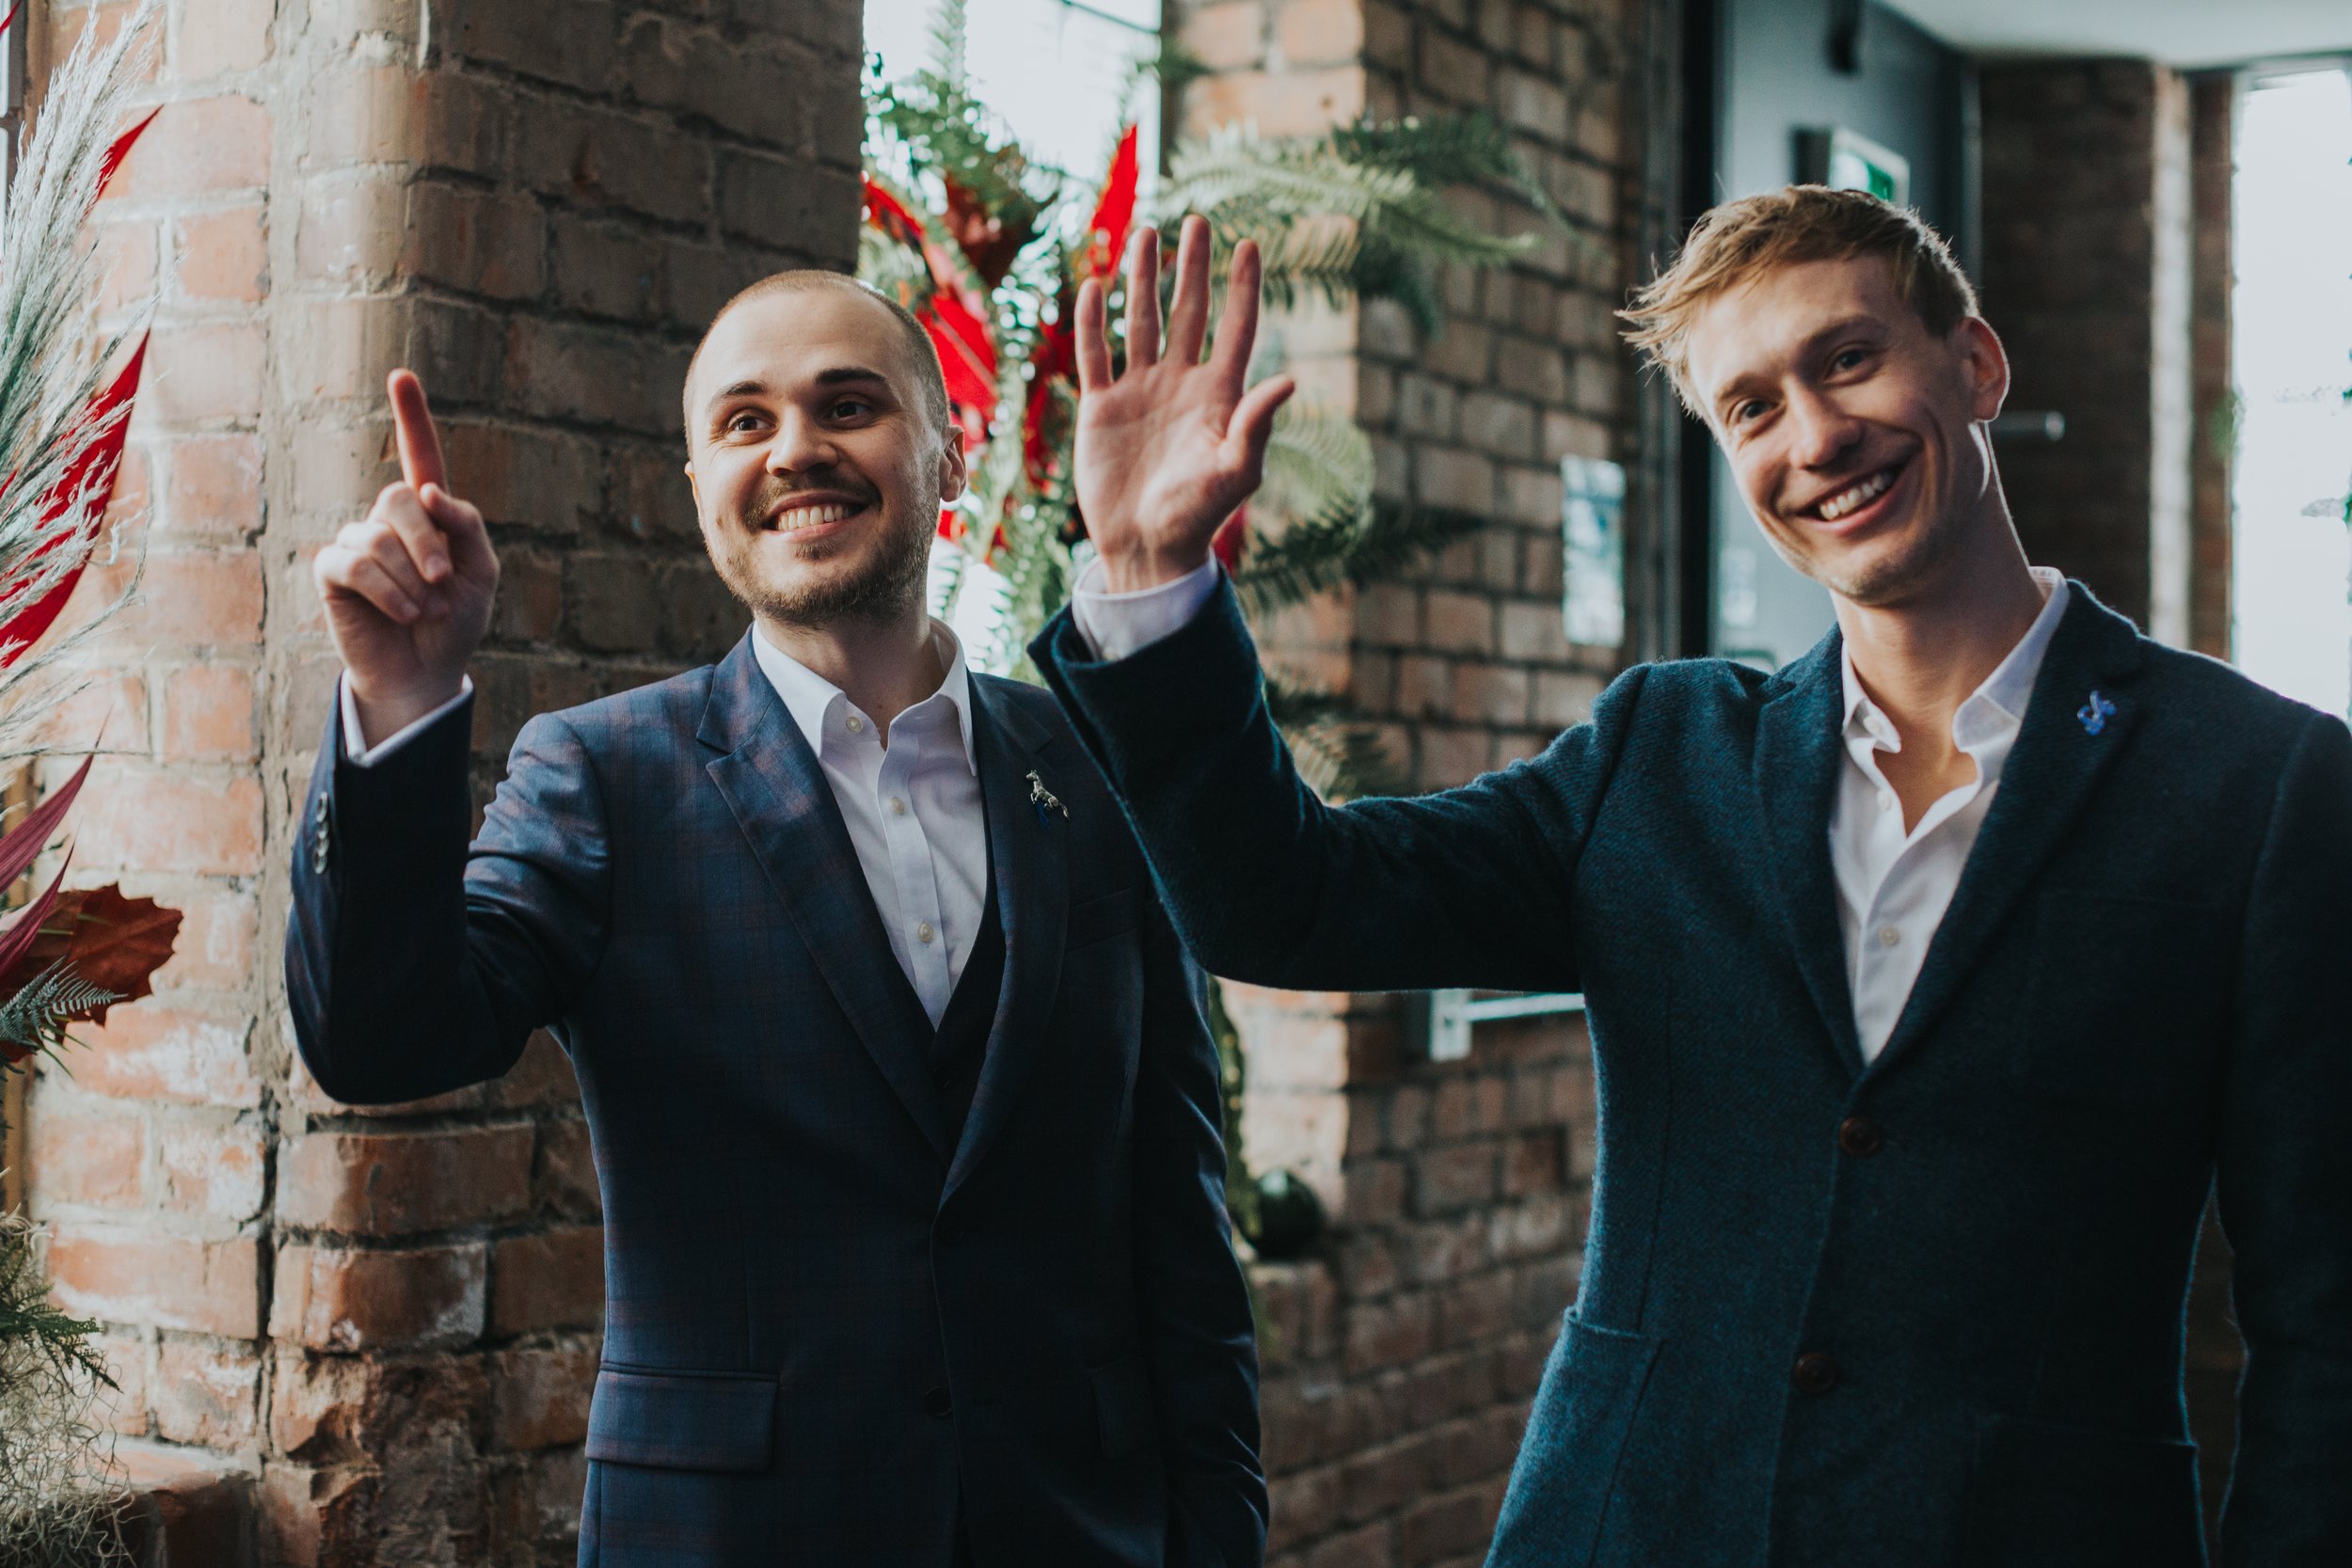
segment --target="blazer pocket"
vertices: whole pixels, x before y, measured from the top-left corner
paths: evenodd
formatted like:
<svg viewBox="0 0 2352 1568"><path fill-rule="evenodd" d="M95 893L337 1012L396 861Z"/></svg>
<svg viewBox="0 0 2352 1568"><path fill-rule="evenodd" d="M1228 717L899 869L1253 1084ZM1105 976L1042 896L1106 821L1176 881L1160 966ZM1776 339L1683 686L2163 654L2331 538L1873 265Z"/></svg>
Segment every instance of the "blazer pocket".
<svg viewBox="0 0 2352 1568"><path fill-rule="evenodd" d="M2202 1568L2205 1559L2194 1443L2128 1436L2018 1418L1990 1418L1979 1434L1963 1513L1961 1568Z"/></svg>
<svg viewBox="0 0 2352 1568"><path fill-rule="evenodd" d="M1496 1527L1496 1560L1515 1560L1506 1545L1562 1568L1583 1568L1594 1560L1621 1461L1661 1343L1656 1337L1586 1323L1571 1311L1550 1355Z"/></svg>
<svg viewBox="0 0 2352 1568"><path fill-rule="evenodd" d="M647 1467L728 1473L755 1473L769 1469L772 1456L778 1386L776 1375L641 1370L609 1365L599 1369L595 1386L584 1453L589 1460Z"/></svg>
<svg viewBox="0 0 2352 1568"><path fill-rule="evenodd" d="M2201 1086L2224 1042L2234 935L2218 906L2053 890L2042 893L2035 908L2030 981L2019 1025L2014 1062L2017 1074L2036 1084L2102 1098L2145 1101Z"/></svg>
<svg viewBox="0 0 2352 1568"><path fill-rule="evenodd" d="M1152 1446L1157 1435L1155 1405L1143 1358L1137 1354L1089 1370L1096 1408L1098 1438L1104 1457L1116 1461Z"/></svg>
<svg viewBox="0 0 2352 1568"><path fill-rule="evenodd" d="M1138 890L1131 886L1071 906L1067 925L1066 950L1073 950L1134 930L1140 922L1141 897Z"/></svg>

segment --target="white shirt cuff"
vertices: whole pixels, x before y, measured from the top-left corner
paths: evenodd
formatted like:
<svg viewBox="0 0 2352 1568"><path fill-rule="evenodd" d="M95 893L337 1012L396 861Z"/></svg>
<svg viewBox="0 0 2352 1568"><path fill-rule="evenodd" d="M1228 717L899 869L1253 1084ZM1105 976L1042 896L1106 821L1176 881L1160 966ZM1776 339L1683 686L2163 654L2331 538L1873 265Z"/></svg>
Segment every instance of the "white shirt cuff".
<svg viewBox="0 0 2352 1568"><path fill-rule="evenodd" d="M356 767L366 768L379 762L463 703L474 690L469 675L462 676L459 694L374 746L367 745L361 726L356 701L346 674L338 679L345 761Z"/></svg>
<svg viewBox="0 0 2352 1568"><path fill-rule="evenodd" d="M1073 619L1082 638L1099 660L1115 662L1188 626L1214 595L1222 568L1214 557L1184 576L1147 589L1121 594L1103 590L1104 566L1099 557L1088 563L1073 592Z"/></svg>

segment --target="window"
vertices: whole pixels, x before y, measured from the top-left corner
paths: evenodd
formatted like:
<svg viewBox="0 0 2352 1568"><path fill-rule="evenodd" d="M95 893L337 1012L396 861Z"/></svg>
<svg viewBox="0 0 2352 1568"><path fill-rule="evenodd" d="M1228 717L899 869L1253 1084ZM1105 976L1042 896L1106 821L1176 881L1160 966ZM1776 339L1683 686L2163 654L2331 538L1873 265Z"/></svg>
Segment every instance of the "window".
<svg viewBox="0 0 2352 1568"><path fill-rule="evenodd" d="M2239 402L2233 479L2233 657L2245 673L2293 697L2342 716L2352 703L2352 531L2345 522L2345 494L2352 479L2352 73L2332 68L2251 75L2244 83L2234 157L2233 372Z"/></svg>

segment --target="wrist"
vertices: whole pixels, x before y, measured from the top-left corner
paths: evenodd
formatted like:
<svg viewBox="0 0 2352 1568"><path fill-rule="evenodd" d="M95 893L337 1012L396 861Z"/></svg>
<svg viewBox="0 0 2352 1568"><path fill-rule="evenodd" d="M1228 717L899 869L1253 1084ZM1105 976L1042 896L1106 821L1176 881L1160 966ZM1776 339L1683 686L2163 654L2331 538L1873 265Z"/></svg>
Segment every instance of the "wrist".
<svg viewBox="0 0 2352 1568"><path fill-rule="evenodd" d="M1195 572L1208 561L1211 554L1205 543L1187 552L1136 547L1117 552L1102 551L1099 555L1103 567L1103 589L1113 594L1138 593L1159 587Z"/></svg>
<svg viewBox="0 0 2352 1568"><path fill-rule="evenodd" d="M372 686L347 671L346 678L363 734L371 744L395 735L458 697L464 689L462 673L390 687Z"/></svg>

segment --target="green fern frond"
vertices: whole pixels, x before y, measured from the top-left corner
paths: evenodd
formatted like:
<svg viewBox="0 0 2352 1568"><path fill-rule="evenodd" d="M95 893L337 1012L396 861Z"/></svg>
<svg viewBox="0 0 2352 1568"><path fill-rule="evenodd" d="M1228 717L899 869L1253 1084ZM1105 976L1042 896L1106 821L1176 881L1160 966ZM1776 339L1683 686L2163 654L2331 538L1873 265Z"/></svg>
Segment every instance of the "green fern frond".
<svg viewBox="0 0 2352 1568"><path fill-rule="evenodd" d="M1300 777L1325 800L1335 801L1407 792L1406 782L1362 715L1343 696L1290 683L1270 673L1263 677L1263 691L1269 713L1289 746Z"/></svg>
<svg viewBox="0 0 2352 1568"><path fill-rule="evenodd" d="M1370 440L1351 417L1292 402L1279 412L1268 444L1262 485L1253 503L1287 519L1311 515L1337 499L1354 499L1359 508L1369 499L1375 477Z"/></svg>
<svg viewBox="0 0 2352 1568"><path fill-rule="evenodd" d="M1287 607L1343 584L1360 585L1390 577L1408 564L1485 526L1489 519L1474 514L1449 509L1379 501L1362 506L1339 499L1320 512L1299 519L1272 538L1253 541L1234 581L1246 610L1258 614Z"/></svg>
<svg viewBox="0 0 2352 1568"><path fill-rule="evenodd" d="M64 1041L66 1025L73 1015L121 1000L119 994L85 981L62 958L31 978L0 1006L0 1041L29 1051L49 1051Z"/></svg>

